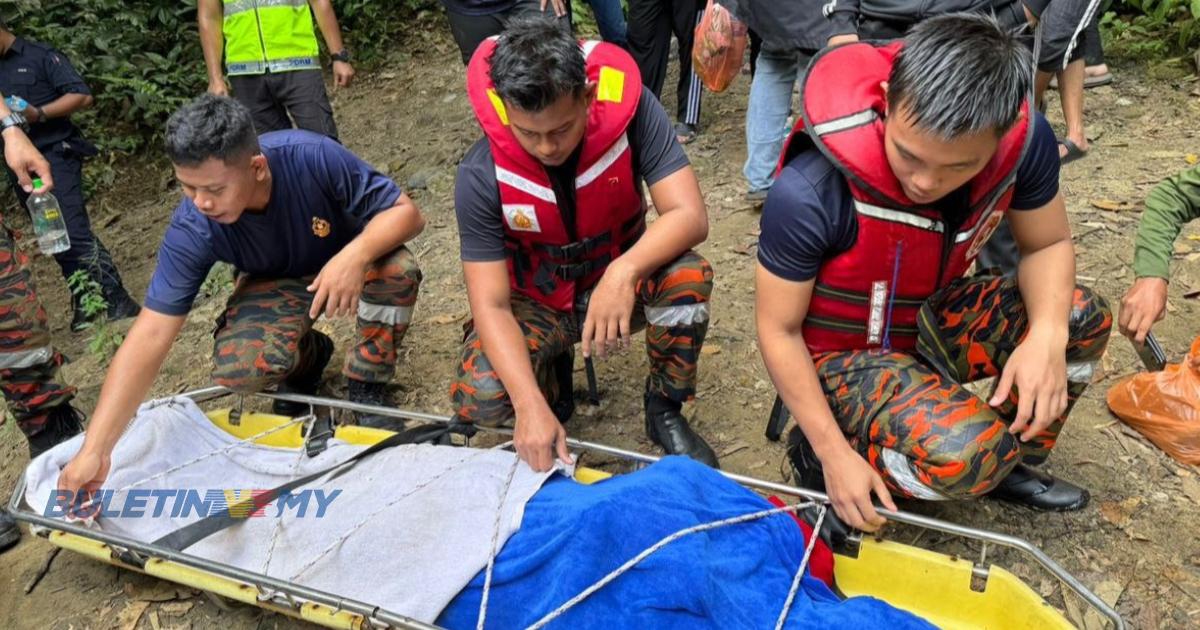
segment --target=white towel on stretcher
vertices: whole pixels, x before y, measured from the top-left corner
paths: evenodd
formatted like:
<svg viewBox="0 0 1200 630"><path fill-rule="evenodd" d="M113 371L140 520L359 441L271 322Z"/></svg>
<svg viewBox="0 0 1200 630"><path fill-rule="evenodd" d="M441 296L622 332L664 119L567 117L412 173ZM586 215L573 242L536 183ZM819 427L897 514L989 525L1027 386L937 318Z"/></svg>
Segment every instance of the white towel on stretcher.
<svg viewBox="0 0 1200 630"><path fill-rule="evenodd" d="M491 552L496 513L503 497L498 543L500 547L520 526L525 504L553 472L539 474L520 462L506 495L503 490L516 455L505 451L422 445L404 445L387 449L358 462L352 470L331 481L323 478L303 488L341 491L326 507L324 516L315 518L316 501L310 499L305 517L271 503L260 517L248 518L188 548L186 553L320 589L431 623L448 603L485 566ZM113 451L111 473L103 487L119 490L183 463L239 442L211 423L193 400L180 398L145 403ZM362 448L332 439L327 450L312 459L295 450L243 444L135 488L146 489L193 489L202 497L209 490L271 489L347 459ZM58 446L32 462L26 472L26 501L41 514L52 498L60 471L82 444L81 435ZM153 518L151 500L142 518L99 518L95 524L104 531L150 542L199 518L170 517L170 500L165 500L164 514ZM124 506L125 491L115 494L111 508ZM340 539L336 547L305 571L300 571Z"/></svg>

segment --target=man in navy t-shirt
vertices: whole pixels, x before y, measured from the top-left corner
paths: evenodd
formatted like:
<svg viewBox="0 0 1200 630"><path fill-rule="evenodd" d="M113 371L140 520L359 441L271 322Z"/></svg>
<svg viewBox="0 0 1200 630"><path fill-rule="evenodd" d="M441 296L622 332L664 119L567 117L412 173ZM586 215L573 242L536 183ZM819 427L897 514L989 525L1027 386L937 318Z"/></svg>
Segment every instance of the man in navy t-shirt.
<svg viewBox="0 0 1200 630"><path fill-rule="evenodd" d="M1088 503L1087 491L1031 467L1045 461L1072 405L1084 391L1106 344L1112 319L1103 300L1075 282L1073 245L1058 178L1059 163L1053 131L1028 103L1033 62L1018 40L986 16L955 14L924 20L899 44L854 43L829 49L813 62L806 78L803 128L791 138L785 164L764 205L757 277L757 328L762 355L785 407L794 413L799 427L789 435L789 451L801 485L826 488L838 516L851 526L874 531L883 521L872 504L872 494L893 510L891 494L930 500L971 498L985 494L1044 510L1077 510ZM1022 256L1017 278L965 274L1003 216L1007 216ZM985 402L960 384L998 375L994 394Z"/></svg>
<svg viewBox="0 0 1200 630"><path fill-rule="evenodd" d="M148 391L211 267L218 261L231 263L239 272L236 287L215 334L213 381L239 391L258 391L278 383L280 391L314 394L334 348L331 339L311 327L318 316L357 315L358 341L348 352L344 370L352 402L386 404L385 386L393 375L396 351L408 327L421 276L412 254L403 246L424 228L423 216L398 186L333 140L302 130L277 131L256 137L249 110L229 97L204 95L174 114L167 125L167 151L186 197L177 208L165 233L142 311L109 369L83 448L63 474L67 490L106 474L107 455ZM359 417L359 423L390 428L380 416ZM276 412L295 415L294 407L276 404Z"/></svg>

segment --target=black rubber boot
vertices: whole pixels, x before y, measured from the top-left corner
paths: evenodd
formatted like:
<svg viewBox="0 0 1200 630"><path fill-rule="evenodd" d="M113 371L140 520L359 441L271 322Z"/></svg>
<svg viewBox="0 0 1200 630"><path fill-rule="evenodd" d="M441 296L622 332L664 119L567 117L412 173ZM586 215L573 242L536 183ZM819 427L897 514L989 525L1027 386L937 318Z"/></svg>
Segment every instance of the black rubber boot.
<svg viewBox="0 0 1200 630"><path fill-rule="evenodd" d="M48 413L45 424L39 432L28 438L30 458L34 459L46 451L78 434L83 431L83 414L68 403L65 403L54 408Z"/></svg>
<svg viewBox="0 0 1200 630"><path fill-rule="evenodd" d="M299 394L312 396L317 394L321 383L322 375L331 358L334 348L334 343L327 335L315 330L309 330L299 343L297 364L290 375L277 387L277 392ZM278 400L274 400L272 407L273 414L296 417L305 413L310 408L308 404Z"/></svg>
<svg viewBox="0 0 1200 630"><path fill-rule="evenodd" d="M1091 497L1087 490L1061 479L1056 478L1043 471L1023 463L1018 465L986 496L996 499L1029 507L1037 510L1058 512L1079 510L1087 506Z"/></svg>
<svg viewBox="0 0 1200 630"><path fill-rule="evenodd" d="M371 383L348 379L348 400L354 403L384 407L393 407L394 403L388 391L386 383ZM396 432L404 431L408 426L403 419L384 415L355 411L354 416L357 424L361 426L386 430Z"/></svg>
<svg viewBox="0 0 1200 630"><path fill-rule="evenodd" d="M21 536L21 532L15 520L5 511L0 508L0 553L6 551L16 545Z"/></svg>
<svg viewBox="0 0 1200 630"><path fill-rule="evenodd" d="M716 454L706 441L691 428L681 412L682 404L654 393L647 392L644 399L647 435L651 440L659 445L669 454L687 456L716 469L720 468Z"/></svg>

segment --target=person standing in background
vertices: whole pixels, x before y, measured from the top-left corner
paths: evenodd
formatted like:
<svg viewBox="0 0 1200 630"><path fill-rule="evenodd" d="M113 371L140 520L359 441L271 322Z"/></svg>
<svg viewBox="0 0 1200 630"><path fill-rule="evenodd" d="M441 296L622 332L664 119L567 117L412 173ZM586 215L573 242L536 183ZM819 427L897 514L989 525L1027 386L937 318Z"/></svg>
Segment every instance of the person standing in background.
<svg viewBox="0 0 1200 630"><path fill-rule="evenodd" d="M250 109L257 134L297 127L338 139L338 134L320 66L318 45L313 26L314 16L330 53L335 88L350 87L355 74L349 50L345 47L331 0L312 0L301 2L248 4L237 0L198 0L197 10L200 38L209 80L208 93L225 96L232 87L234 97ZM222 55L225 63L225 73L221 69Z"/></svg>
<svg viewBox="0 0 1200 630"><path fill-rule="evenodd" d="M628 33L629 50L636 61L645 84L660 100L668 69L672 33L678 41L679 77L677 84L677 120L675 130L678 141L683 144L691 143L697 135L701 108L702 84L692 69L692 52L695 26L699 23L703 9L699 0L629 0Z"/></svg>

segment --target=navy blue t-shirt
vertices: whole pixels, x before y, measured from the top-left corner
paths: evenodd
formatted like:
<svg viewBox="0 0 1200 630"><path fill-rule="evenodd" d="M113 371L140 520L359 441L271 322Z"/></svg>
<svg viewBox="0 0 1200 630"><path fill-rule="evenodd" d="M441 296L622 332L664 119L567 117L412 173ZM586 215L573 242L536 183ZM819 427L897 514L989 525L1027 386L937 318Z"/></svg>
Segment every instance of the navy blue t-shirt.
<svg viewBox="0 0 1200 630"><path fill-rule="evenodd" d="M796 157L783 168L771 189L763 208L758 260L770 273L787 280L800 282L815 278L823 261L851 248L857 237L857 223L850 191L842 174L818 149L810 149ZM1036 114L1031 145L1019 165L1010 209L1018 211L1038 209L1053 200L1059 189L1060 158L1053 129L1041 114ZM936 203L939 208L966 209L970 190L964 186Z"/></svg>
<svg viewBox="0 0 1200 630"><path fill-rule="evenodd" d="M42 44L16 37L9 49L0 57L0 95L22 97L32 106L44 106L67 94L91 94L88 86L66 57L54 49ZM79 137L79 132L68 116L40 121L30 126L29 136L34 145L43 151L47 151L54 145L68 139Z"/></svg>
<svg viewBox="0 0 1200 630"><path fill-rule="evenodd" d="M146 294L145 307L167 315L186 315L211 267L218 261L231 263L238 271L260 276L297 278L313 275L358 234L376 214L395 205L402 192L398 185L336 142L319 134L296 129L266 133L258 138L273 178L268 206L261 212L246 211L234 224L222 225L204 216L190 199L184 198L174 212L159 249L157 266Z"/></svg>

